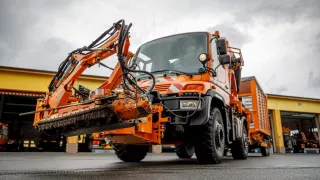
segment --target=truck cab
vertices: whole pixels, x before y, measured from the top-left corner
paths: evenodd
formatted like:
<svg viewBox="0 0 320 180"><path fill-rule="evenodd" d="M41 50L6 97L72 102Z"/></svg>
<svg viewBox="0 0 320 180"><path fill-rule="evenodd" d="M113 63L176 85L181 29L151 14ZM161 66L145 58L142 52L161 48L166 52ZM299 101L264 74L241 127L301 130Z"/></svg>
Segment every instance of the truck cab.
<svg viewBox="0 0 320 180"><path fill-rule="evenodd" d="M168 122L161 122L160 125L164 129L158 142L160 144L175 144L177 148L177 155L180 157L191 157L194 151L197 155L199 161L206 163L220 163L223 156L233 142L239 144L232 149L238 148L242 149L242 153L234 153L235 158L245 159L247 156L247 135L241 135L246 132L246 115L242 109L241 104L237 96L237 82L234 69L238 69L242 64L242 58L241 53L234 52L225 38L221 38L218 31L212 34L207 32L191 32L164 37L150 41L140 46L134 56L129 62L129 66L135 69L146 71L153 74L155 80L154 89L155 99L152 104L161 104L164 108L162 112L151 116L152 122L155 123L166 117ZM114 142L116 150L122 143L131 143L127 140L133 138L132 136L139 134L138 130L134 128L106 131L107 138ZM144 89L149 89L152 85L153 80L148 74L140 73L133 74L139 86ZM129 133L128 139L118 137ZM237 59L235 54L239 54ZM132 144L137 142L132 140Z"/></svg>

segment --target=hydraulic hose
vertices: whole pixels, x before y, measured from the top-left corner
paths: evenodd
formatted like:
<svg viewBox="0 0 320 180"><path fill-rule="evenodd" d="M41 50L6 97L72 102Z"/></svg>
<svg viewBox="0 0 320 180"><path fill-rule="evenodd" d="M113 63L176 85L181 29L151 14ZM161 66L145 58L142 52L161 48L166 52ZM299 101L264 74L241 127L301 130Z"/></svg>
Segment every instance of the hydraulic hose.
<svg viewBox="0 0 320 180"><path fill-rule="evenodd" d="M154 89L155 85L155 77L150 73L146 71L139 70L135 70L128 68L125 59L123 55L123 50L126 39L128 37L130 28L132 27L132 26L131 22L129 25L125 25L125 21L122 19L117 22L113 24L113 26L104 32L95 40L88 46L87 47L79 48L71 52L67 57L59 66L58 70L56 74L51 81L48 87L49 91L53 91L55 87L54 82L55 80L60 81L63 76L64 76L65 72L72 64L72 59L71 58L73 53L82 53L82 51L87 51L91 52L95 50L94 48L98 47L99 46L103 43L105 42L116 33L118 28L120 27L119 37L118 44L118 52L117 54L121 69L122 69L123 83L128 90L135 92L140 92L138 93L148 94ZM132 79L133 76L129 73L142 73L147 74L153 79L152 84L147 92L143 89L139 87L135 80ZM137 91L133 90L134 89L129 88L127 83L129 83L132 87L136 89ZM76 68L72 68L72 69L69 74L73 72L72 71ZM131 75L131 78L128 76ZM107 37L105 36L110 35Z"/></svg>
<svg viewBox="0 0 320 180"><path fill-rule="evenodd" d="M94 46L98 46L100 44L102 43L97 44L100 40L106 36L111 30L115 30L111 33L113 35L116 31L116 27L120 25L120 23L124 20L119 20L118 22L114 23L114 25L103 33L94 41L87 47L89 48L93 48Z"/></svg>

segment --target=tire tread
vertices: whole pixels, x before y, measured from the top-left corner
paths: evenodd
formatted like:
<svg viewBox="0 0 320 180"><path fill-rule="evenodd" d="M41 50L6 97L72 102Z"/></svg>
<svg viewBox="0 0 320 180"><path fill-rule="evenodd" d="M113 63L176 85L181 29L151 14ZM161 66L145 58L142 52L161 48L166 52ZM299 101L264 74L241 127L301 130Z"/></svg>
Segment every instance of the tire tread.
<svg viewBox="0 0 320 180"><path fill-rule="evenodd" d="M248 155L248 152L245 152L245 149L243 147L243 143L242 139L239 139L234 142L233 143L231 150L231 152L234 160L235 159L247 159ZM243 130L245 130L247 135L247 131L245 126L243 126Z"/></svg>
<svg viewBox="0 0 320 180"><path fill-rule="evenodd" d="M213 135L212 137L214 120L215 116L219 116L220 117L222 121L222 116L218 108L213 108L213 109L210 113L210 117L208 122L204 125L197 127L197 129L195 132L196 139L194 144L195 148L195 152L199 163L204 164L218 164L222 162L223 154L222 152L222 157L217 157L213 149L214 148L213 141Z"/></svg>
<svg viewBox="0 0 320 180"><path fill-rule="evenodd" d="M147 154L148 150L149 149L145 146L128 145L116 144L118 145L114 145L114 148L116 156L121 160L125 162L139 162L145 158Z"/></svg>

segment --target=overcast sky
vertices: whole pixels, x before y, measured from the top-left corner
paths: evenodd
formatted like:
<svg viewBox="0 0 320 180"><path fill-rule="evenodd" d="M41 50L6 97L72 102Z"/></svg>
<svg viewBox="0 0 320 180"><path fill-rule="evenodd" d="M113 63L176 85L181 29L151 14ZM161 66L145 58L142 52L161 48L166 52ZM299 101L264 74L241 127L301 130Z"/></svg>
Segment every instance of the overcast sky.
<svg viewBox="0 0 320 180"><path fill-rule="evenodd" d="M70 51L90 43L119 19L125 19L127 24L132 22L131 35L131 51L135 51L139 45L152 39L176 33L195 31L211 31L220 30L221 35L228 38L232 46L242 48L245 64L242 76L256 76L265 92L278 94L309 97L320 98L320 0L259 1L255 0L249 1L203 1L199 0L195 1L188 0L160 1L141 0L133 1L83 0L71 1L57 0L53 1L45 0L0 0L0 66L10 66L55 71ZM87 69L86 74L108 76L111 72L103 67ZM114 59L103 61L107 64L114 66L116 62Z"/></svg>

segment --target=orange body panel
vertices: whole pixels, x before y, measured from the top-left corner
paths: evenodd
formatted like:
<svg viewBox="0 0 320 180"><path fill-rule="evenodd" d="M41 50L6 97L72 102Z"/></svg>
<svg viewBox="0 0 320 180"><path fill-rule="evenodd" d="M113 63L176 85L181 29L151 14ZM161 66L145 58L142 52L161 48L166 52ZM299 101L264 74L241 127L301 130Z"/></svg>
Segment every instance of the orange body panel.
<svg viewBox="0 0 320 180"><path fill-rule="evenodd" d="M203 94L209 89L210 89L212 84L210 84L209 79L211 79L207 77L207 74L203 75L195 75L191 77L185 75L181 75L177 76L175 75L171 75L166 77L160 76L155 78L157 82L154 89L155 90L159 91L160 94L172 94L177 93L181 94L185 92L194 92L196 91ZM152 80L140 80L142 81L138 81L139 86L143 88L148 88L151 84Z"/></svg>
<svg viewBox="0 0 320 180"><path fill-rule="evenodd" d="M159 144L161 144L161 137L163 137L164 131L164 124L168 122L168 118L159 118L159 121L155 123L152 122L152 113L147 116L142 118L138 118L143 122L134 127L132 127L114 130L106 131L104 133L105 137L116 143L124 143L133 144L137 143L136 137L142 140L138 142L140 143ZM159 117L161 117L161 114L163 110L163 107L159 105L153 105L152 108L154 113L159 113Z"/></svg>
<svg viewBox="0 0 320 180"><path fill-rule="evenodd" d="M168 122L168 118L160 118L157 123L152 123L152 113L150 115L144 118L138 118L141 120L150 119L146 124L140 123L137 128L134 127L108 131L104 132L107 138L118 143L137 143L135 138L137 137L143 140L142 142L154 144L162 144L161 137L165 136L164 135L164 125ZM194 75L191 79L189 76L183 75L177 76L174 75L165 77L162 76L156 77L157 82L154 89L159 91L160 94L170 94L177 93L180 95L187 92L197 92L203 94L205 94L208 90L212 88L213 84L210 80L210 76L204 75ZM149 87L151 83L151 80L142 80L138 82L140 87L145 88ZM157 105L158 106L153 105L152 112L159 113L159 118L163 110L163 106ZM123 111L128 115L133 113L127 113L129 109L135 110L134 109L127 107L120 105L122 109L118 109L119 112ZM145 129L150 129L150 131L146 131ZM207 79L209 81L203 81Z"/></svg>
<svg viewBox="0 0 320 180"><path fill-rule="evenodd" d="M113 102L114 113L115 111L121 119L126 120L134 119L134 117L141 117L141 115L139 115L139 110L138 112L137 107L143 107L146 111L151 113L152 111L149 107L149 102L147 98L139 97L136 99L129 98L125 97L122 98Z"/></svg>
<svg viewBox="0 0 320 180"><path fill-rule="evenodd" d="M282 126L282 130L283 134L290 134L291 129L283 127Z"/></svg>
<svg viewBox="0 0 320 180"><path fill-rule="evenodd" d="M260 142L264 145L265 145L263 141L262 142L262 137L266 136L270 137L271 132L270 125L270 120L268 115L267 102L267 98L266 96L261 89L256 79L252 77L252 78L245 79L241 82L239 95L242 99L242 103L245 104L247 109L249 109L252 115L250 122L248 122L248 126L249 132L248 130L249 137Z"/></svg>

